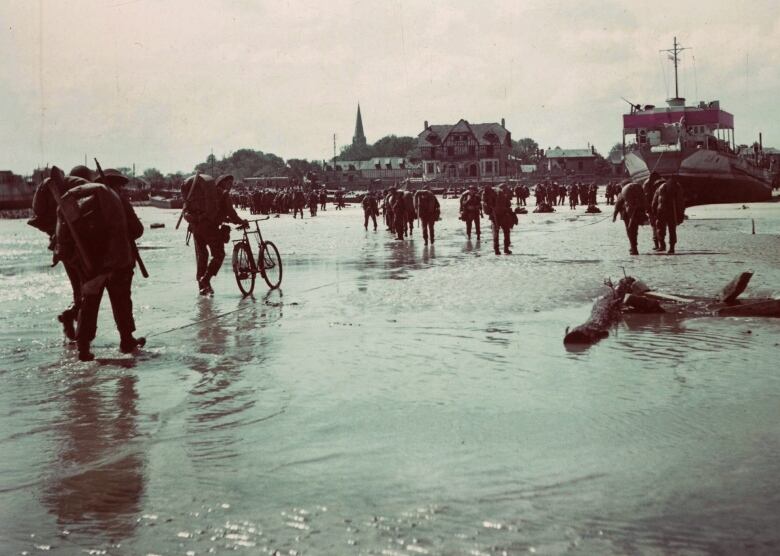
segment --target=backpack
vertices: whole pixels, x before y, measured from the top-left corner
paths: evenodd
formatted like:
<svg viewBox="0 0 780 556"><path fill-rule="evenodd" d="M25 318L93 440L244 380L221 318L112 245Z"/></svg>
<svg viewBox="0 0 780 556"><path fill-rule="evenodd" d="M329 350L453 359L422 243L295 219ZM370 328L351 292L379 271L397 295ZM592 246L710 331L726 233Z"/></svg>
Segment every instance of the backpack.
<svg viewBox="0 0 780 556"><path fill-rule="evenodd" d="M124 207L119 195L103 184L86 183L71 189L62 196L57 225L57 250L60 257L75 258L81 261L85 276L128 267L135 263L131 249ZM78 235L84 252L78 249L73 234Z"/></svg>
<svg viewBox="0 0 780 556"><path fill-rule="evenodd" d="M206 174L199 174L196 184L193 177L186 180L182 186L182 198L184 201L184 217L188 223L195 225L208 222L218 225L219 215L219 193L213 178Z"/></svg>

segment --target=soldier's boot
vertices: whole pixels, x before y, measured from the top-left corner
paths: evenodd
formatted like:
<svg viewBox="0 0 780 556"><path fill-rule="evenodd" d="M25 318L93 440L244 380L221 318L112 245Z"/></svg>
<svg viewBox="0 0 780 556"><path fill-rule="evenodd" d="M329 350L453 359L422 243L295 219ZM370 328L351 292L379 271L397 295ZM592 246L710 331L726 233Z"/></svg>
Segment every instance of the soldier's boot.
<svg viewBox="0 0 780 556"><path fill-rule="evenodd" d="M653 250L655 251L659 251L660 249L660 244L657 238L654 237L653 239L654 245Z"/></svg>
<svg viewBox="0 0 780 556"><path fill-rule="evenodd" d="M504 252L505 255L511 255L512 253L512 251L507 247L505 247L503 252Z"/></svg>
<svg viewBox="0 0 780 556"><path fill-rule="evenodd" d="M630 249L630 255L639 255L638 250L636 243L632 243Z"/></svg>
<svg viewBox="0 0 780 556"><path fill-rule="evenodd" d="M666 247L665 240L659 240L658 245L658 251L665 251L666 249Z"/></svg>
<svg viewBox="0 0 780 556"><path fill-rule="evenodd" d="M207 271L198 281L199 287L199 291L200 295L209 295L215 293L210 283L211 276Z"/></svg>
<svg viewBox="0 0 780 556"><path fill-rule="evenodd" d="M675 254L675 244L670 242L669 248L667 252L669 254Z"/></svg>
<svg viewBox="0 0 780 556"><path fill-rule="evenodd" d="M80 361L92 361L96 358L90 349L90 341L77 341L78 351L78 357Z"/></svg>
<svg viewBox="0 0 780 556"><path fill-rule="evenodd" d="M124 333L121 335L120 346L120 351L127 354L132 353L137 350L136 349L145 345L146 341L144 337L135 338L131 333Z"/></svg>

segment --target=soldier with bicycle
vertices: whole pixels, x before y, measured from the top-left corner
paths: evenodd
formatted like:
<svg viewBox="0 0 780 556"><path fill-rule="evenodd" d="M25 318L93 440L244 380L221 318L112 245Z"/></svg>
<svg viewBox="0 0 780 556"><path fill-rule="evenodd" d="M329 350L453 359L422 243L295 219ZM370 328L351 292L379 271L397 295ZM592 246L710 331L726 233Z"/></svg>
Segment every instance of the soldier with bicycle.
<svg viewBox="0 0 780 556"><path fill-rule="evenodd" d="M217 274L225 258L224 244L229 240L230 228L221 224L228 222L243 225L248 223L236 213L230 198L230 191L234 179L232 175L221 175L216 181L210 176L203 174L187 178L182 187L182 196L186 201L184 207L184 217L189 224L189 230L193 237L196 259L196 277L201 295L209 295L214 293L210 280Z"/></svg>

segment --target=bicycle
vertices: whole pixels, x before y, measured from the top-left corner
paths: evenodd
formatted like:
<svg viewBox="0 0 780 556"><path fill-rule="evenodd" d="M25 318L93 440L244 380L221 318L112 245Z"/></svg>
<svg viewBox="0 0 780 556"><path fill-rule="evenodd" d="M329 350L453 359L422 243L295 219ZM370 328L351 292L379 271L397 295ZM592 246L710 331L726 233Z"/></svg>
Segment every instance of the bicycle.
<svg viewBox="0 0 780 556"><path fill-rule="evenodd" d="M251 295L254 289L256 274L260 273L270 289L278 288L282 279L282 261L277 248L272 242L263 240L258 221L268 220L271 217L249 220L246 225L237 226L236 229L243 231L243 238L233 241L232 265L238 286L244 296ZM259 251L256 261L252 249L252 243L249 239L249 234L256 234ZM255 231L249 230L249 222L255 222Z"/></svg>

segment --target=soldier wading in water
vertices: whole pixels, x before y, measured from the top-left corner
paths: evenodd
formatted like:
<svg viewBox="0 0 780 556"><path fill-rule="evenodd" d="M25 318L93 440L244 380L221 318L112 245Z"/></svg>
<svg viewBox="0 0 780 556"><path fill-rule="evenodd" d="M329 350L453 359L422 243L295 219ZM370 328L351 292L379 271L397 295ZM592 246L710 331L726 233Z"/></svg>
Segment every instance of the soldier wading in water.
<svg viewBox="0 0 780 556"><path fill-rule="evenodd" d="M422 232L425 246L430 241L431 245L435 242L434 230L435 222L440 218L440 205L438 200L432 192L426 189L422 189L414 193L414 206L417 216L421 222Z"/></svg>
<svg viewBox="0 0 780 556"><path fill-rule="evenodd" d="M640 225L644 223L647 216L646 212L647 210L645 196L642 186L636 183L628 182L622 189L618 197L614 207L613 218L614 223L619 213L624 222L630 245L630 255L638 255L638 230Z"/></svg>
<svg viewBox="0 0 780 556"><path fill-rule="evenodd" d="M81 287L81 300L76 337L80 361L94 360L90 345L96 334L98 313L104 290L108 290L115 322L120 335L120 350L124 353L130 353L145 344L145 338L134 338L135 325L132 308L131 287L135 264L139 259L135 242L143 233L143 227L128 200L122 195L121 188L129 180L116 170L108 169L97 179L98 183L88 183L74 187L63 196L57 224L57 255L77 267L82 280Z"/></svg>
<svg viewBox="0 0 780 556"><path fill-rule="evenodd" d="M76 323L82 299L81 286L82 278L79 273L78 265L70 260L62 260L56 253L56 234L58 205L54 195L60 197L74 187L91 182L93 178L91 170L85 166L79 165L72 169L69 176L63 178L59 185L51 178L47 178L37 187L33 199L32 207L34 216L28 221L28 225L35 227L48 235L49 239L49 249L54 252L52 259L52 267L61 261L71 286L72 294L72 304L58 316L58 320L62 323L65 335L70 341L76 341ZM54 192L50 188L57 188Z"/></svg>
<svg viewBox="0 0 780 556"><path fill-rule="evenodd" d="M224 244L229 241L230 230L229 226L222 226L223 221L241 225L247 225L247 221L240 218L233 207L229 194L233 181L233 175L222 175L215 181L210 175L198 174L187 179L182 186L182 197L185 201L183 211L193 238L196 258L196 277L201 295L214 294L210 281L218 272L225 258ZM209 261L209 251L211 256Z"/></svg>
<svg viewBox="0 0 780 556"><path fill-rule="evenodd" d="M500 256L499 243L499 231L503 232L503 253L507 255L512 254L509 248L511 244L510 233L513 226L518 222L517 215L512 211L511 192L507 184L502 184L495 196L491 216L494 253Z"/></svg>

